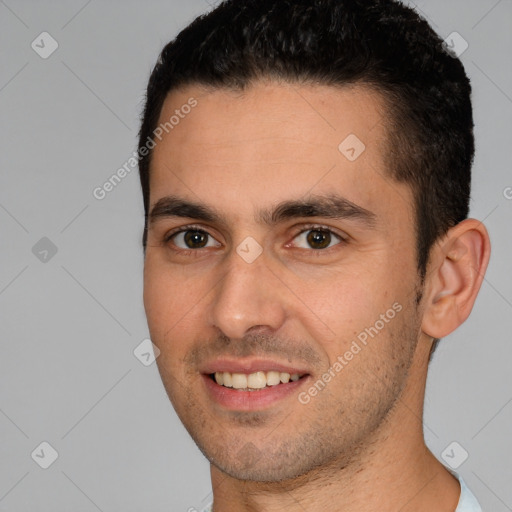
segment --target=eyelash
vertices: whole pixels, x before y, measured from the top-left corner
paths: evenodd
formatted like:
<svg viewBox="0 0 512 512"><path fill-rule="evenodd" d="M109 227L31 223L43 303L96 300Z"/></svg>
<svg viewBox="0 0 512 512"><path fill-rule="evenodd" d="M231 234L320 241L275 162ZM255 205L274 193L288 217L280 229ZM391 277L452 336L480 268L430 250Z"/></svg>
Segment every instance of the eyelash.
<svg viewBox="0 0 512 512"><path fill-rule="evenodd" d="M343 235L335 231L329 227L317 224L308 224L302 226L302 229L294 234L292 240L296 238L300 235L306 232L315 230L331 234L340 240L338 243L331 247L324 249L308 249L312 253L316 256L320 256L323 254L328 253L338 245L346 245L348 242L348 235ZM169 244L174 236L189 231L197 231L215 239L213 236L201 227L196 225L185 225L165 235L164 240L164 244ZM194 256L199 256L201 251L200 249L185 249L177 248L179 249L172 248L173 251L181 254L188 255L195 252ZM300 248L298 249L307 250Z"/></svg>

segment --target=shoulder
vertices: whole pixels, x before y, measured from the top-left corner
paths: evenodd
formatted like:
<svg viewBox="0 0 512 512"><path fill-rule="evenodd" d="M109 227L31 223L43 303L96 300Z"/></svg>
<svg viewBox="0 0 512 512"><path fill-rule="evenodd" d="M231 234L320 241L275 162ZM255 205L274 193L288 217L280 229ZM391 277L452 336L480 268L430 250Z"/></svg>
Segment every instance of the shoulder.
<svg viewBox="0 0 512 512"><path fill-rule="evenodd" d="M459 501L457 508L455 512L482 512L482 509L476 498L469 489L462 478L458 475L454 475L458 478L461 488L461 493Z"/></svg>

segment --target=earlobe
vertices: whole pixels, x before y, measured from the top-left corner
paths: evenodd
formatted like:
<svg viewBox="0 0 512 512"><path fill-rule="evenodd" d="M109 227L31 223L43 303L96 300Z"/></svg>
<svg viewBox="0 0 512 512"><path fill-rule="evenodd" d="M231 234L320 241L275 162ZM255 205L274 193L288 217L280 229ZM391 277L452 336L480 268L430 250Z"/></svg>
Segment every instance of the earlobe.
<svg viewBox="0 0 512 512"><path fill-rule="evenodd" d="M430 260L431 264L427 278L426 287L429 291L426 301L422 324L422 331L429 336L436 338L444 337L453 331L466 320L471 311L482 283L490 255L490 243L489 236L485 227L481 222L474 219L466 219L449 230L445 236L433 247Z"/></svg>

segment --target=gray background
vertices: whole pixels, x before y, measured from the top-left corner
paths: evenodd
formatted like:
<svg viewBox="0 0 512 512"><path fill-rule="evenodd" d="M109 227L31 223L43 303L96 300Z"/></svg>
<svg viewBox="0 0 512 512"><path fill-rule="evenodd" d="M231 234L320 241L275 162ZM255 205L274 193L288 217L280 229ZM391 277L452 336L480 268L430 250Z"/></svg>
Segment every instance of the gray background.
<svg viewBox="0 0 512 512"><path fill-rule="evenodd" d="M205 0L136 2L0 0L0 231L0 308L1 322L0 389L0 511L186 511L210 501L209 466L179 422L167 399L155 365L145 367L132 353L148 334L142 303L142 249L143 210L136 168L100 202L91 193L129 159L135 149L139 116L148 75L162 46L193 18L211 7ZM512 4L511 0L429 0L414 3L443 38L457 30L470 45L461 57L473 83L477 145L471 215L486 222L494 246L490 267L470 320L443 341L430 368L425 418L427 442L438 458L449 444L456 440L470 455L458 469L488 512L512 511L511 452L512 388L510 374L512 311L511 255L512 188L510 141L512 114L511 30ZM48 59L42 59L30 46L42 31L48 31L60 46ZM51 454L35 450L45 440L60 454L47 470L35 464ZM53 256L47 241L38 243L45 236L58 248ZM451 455L462 456L459 447Z"/></svg>

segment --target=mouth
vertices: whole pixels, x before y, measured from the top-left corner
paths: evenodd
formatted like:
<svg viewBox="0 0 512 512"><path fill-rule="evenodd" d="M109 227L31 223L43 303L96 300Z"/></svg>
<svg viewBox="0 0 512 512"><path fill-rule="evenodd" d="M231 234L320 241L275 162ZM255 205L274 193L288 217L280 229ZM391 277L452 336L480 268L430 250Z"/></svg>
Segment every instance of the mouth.
<svg viewBox="0 0 512 512"><path fill-rule="evenodd" d="M288 361L280 361L263 358L240 358L236 359L223 357L206 363L200 370L203 379L204 387L207 396L215 407L220 406L222 410L241 411L260 411L272 408L293 407L291 400L311 380L312 376L304 366L298 366Z"/></svg>
<svg viewBox="0 0 512 512"><path fill-rule="evenodd" d="M226 371L217 371L208 375L210 379L220 386L240 391L248 391L252 392L259 391L269 388L277 387L292 382L296 382L309 375L305 373L291 373L273 370L271 371L257 371L249 374L243 373L234 373Z"/></svg>
<svg viewBox="0 0 512 512"><path fill-rule="evenodd" d="M285 367L270 369L268 364L264 370L254 366L250 369L238 367L228 371L222 368L211 369L202 375L206 393L210 400L223 410L253 412L273 409L277 411L284 407L293 407L293 401L303 387L308 385L311 375L297 369L293 369L292 373L284 371Z"/></svg>

